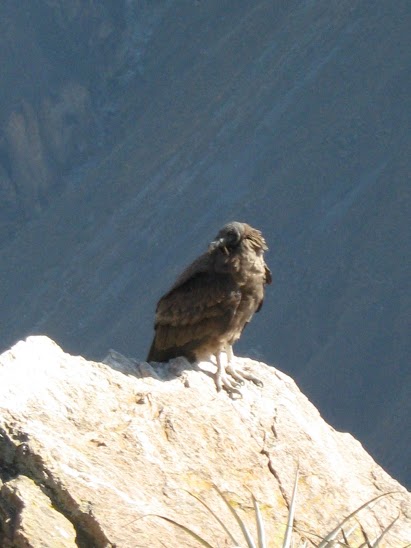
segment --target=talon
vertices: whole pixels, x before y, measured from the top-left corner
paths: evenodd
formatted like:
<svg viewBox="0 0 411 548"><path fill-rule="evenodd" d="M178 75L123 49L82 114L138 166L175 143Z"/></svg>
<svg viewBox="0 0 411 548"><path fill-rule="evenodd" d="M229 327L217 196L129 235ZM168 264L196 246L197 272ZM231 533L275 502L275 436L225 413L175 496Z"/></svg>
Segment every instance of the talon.
<svg viewBox="0 0 411 548"><path fill-rule="evenodd" d="M234 399L242 399L243 397L242 393L238 390L234 390L228 393L230 399L236 400Z"/></svg>
<svg viewBox="0 0 411 548"><path fill-rule="evenodd" d="M226 368L226 372L228 373L242 385L244 385L246 380L252 381L255 384L260 387L264 387L262 381L250 373L249 373L245 371L239 371L235 369L232 365L233 364L229 364Z"/></svg>

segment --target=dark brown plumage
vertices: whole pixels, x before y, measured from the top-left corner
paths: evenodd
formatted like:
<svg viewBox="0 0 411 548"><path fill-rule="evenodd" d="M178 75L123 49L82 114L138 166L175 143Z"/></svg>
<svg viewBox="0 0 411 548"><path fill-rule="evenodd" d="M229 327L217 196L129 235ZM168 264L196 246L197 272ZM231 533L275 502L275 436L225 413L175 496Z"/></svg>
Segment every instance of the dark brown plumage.
<svg viewBox="0 0 411 548"><path fill-rule="evenodd" d="M240 337L245 326L251 319L254 313L261 309L264 295L264 286L271 283L271 273L264 260L263 254L267 247L261 232L244 223L232 222L223 227L205 253L198 258L181 274L172 287L158 302L155 321L155 334L147 360L152 361L163 362L179 356L184 356L191 362L207 359L212 355L216 356L218 369L216 379L216 383L219 390L223 387L230 393L239 391L235 388L247 378L259 384L259 380L244 372L236 371L232 363L232 346ZM224 350L227 354L228 364L224 367L221 360L221 354Z"/></svg>

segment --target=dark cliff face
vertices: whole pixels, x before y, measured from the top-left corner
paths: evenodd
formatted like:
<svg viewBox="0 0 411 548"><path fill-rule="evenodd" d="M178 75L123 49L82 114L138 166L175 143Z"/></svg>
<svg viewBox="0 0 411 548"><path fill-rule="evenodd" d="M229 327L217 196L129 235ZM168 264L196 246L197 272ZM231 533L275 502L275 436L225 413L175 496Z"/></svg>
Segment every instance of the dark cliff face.
<svg viewBox="0 0 411 548"><path fill-rule="evenodd" d="M8 68L6 89L1 91L0 184L2 226L15 233L18 210L20 231L5 241L0 255L2 348L29 333L44 333L56 339L66 350L99 359L110 347L143 359L149 346L156 301L188 262L201 252L224 223L235 218L261 228L270 247L267 259L275 276L262 308L237 344L236 353L260 357L291 373L332 424L355 434L387 469L406 484L411 482L408 460L410 406L406 388L409 383L409 271L407 265L409 186L411 169L410 102L410 37L411 9L408 2L323 2L173 2L143 3L87 2L87 9L76 2L27 3L27 11L8 5L8 34L2 33L2 59Z"/></svg>

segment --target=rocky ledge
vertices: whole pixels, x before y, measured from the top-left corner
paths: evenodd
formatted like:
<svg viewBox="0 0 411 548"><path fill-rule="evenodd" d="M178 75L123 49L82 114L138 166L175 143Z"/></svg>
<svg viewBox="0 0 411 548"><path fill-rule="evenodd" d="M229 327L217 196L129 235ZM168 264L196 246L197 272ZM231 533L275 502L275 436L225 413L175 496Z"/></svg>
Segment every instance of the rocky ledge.
<svg viewBox="0 0 411 548"><path fill-rule="evenodd" d="M194 530L213 545L230 546L225 533L212 516L192 495L198 497L212 508L235 535L239 528L213 485L219 488L255 534L252 492L260 506L270 547L280 546L286 525L296 468L300 469L295 528L295 547L306 538L314 545L344 517L365 502L382 493L393 492L356 516L372 539L399 516L381 545L398 548L406 545L411 540L411 494L383 470L350 434L337 432L323 421L318 411L299 390L293 380L273 367L247 359L237 359L241 365L249 368L264 381L263 389L248 383L242 390L242 399L231 400L226 393L217 393L212 376L214 365L206 363L190 368L182 361L156 367L112 352L102 364L67 354L47 337L30 337L18 343L0 357L0 543L2 547L184 547L195 546L193 539L174 525L156 516L166 516ZM352 538L353 546L359 546L364 540L359 528Z"/></svg>

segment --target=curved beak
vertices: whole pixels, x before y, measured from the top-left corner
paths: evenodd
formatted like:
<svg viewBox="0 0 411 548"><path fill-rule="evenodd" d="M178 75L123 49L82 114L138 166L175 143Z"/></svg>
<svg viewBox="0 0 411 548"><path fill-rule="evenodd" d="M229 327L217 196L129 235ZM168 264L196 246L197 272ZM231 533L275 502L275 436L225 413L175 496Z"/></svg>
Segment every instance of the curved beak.
<svg viewBox="0 0 411 548"><path fill-rule="evenodd" d="M222 249L223 252L227 255L229 254L228 250L225 244L225 240L224 238L220 238L217 240L212 241L209 245L209 251L213 251L218 248Z"/></svg>

